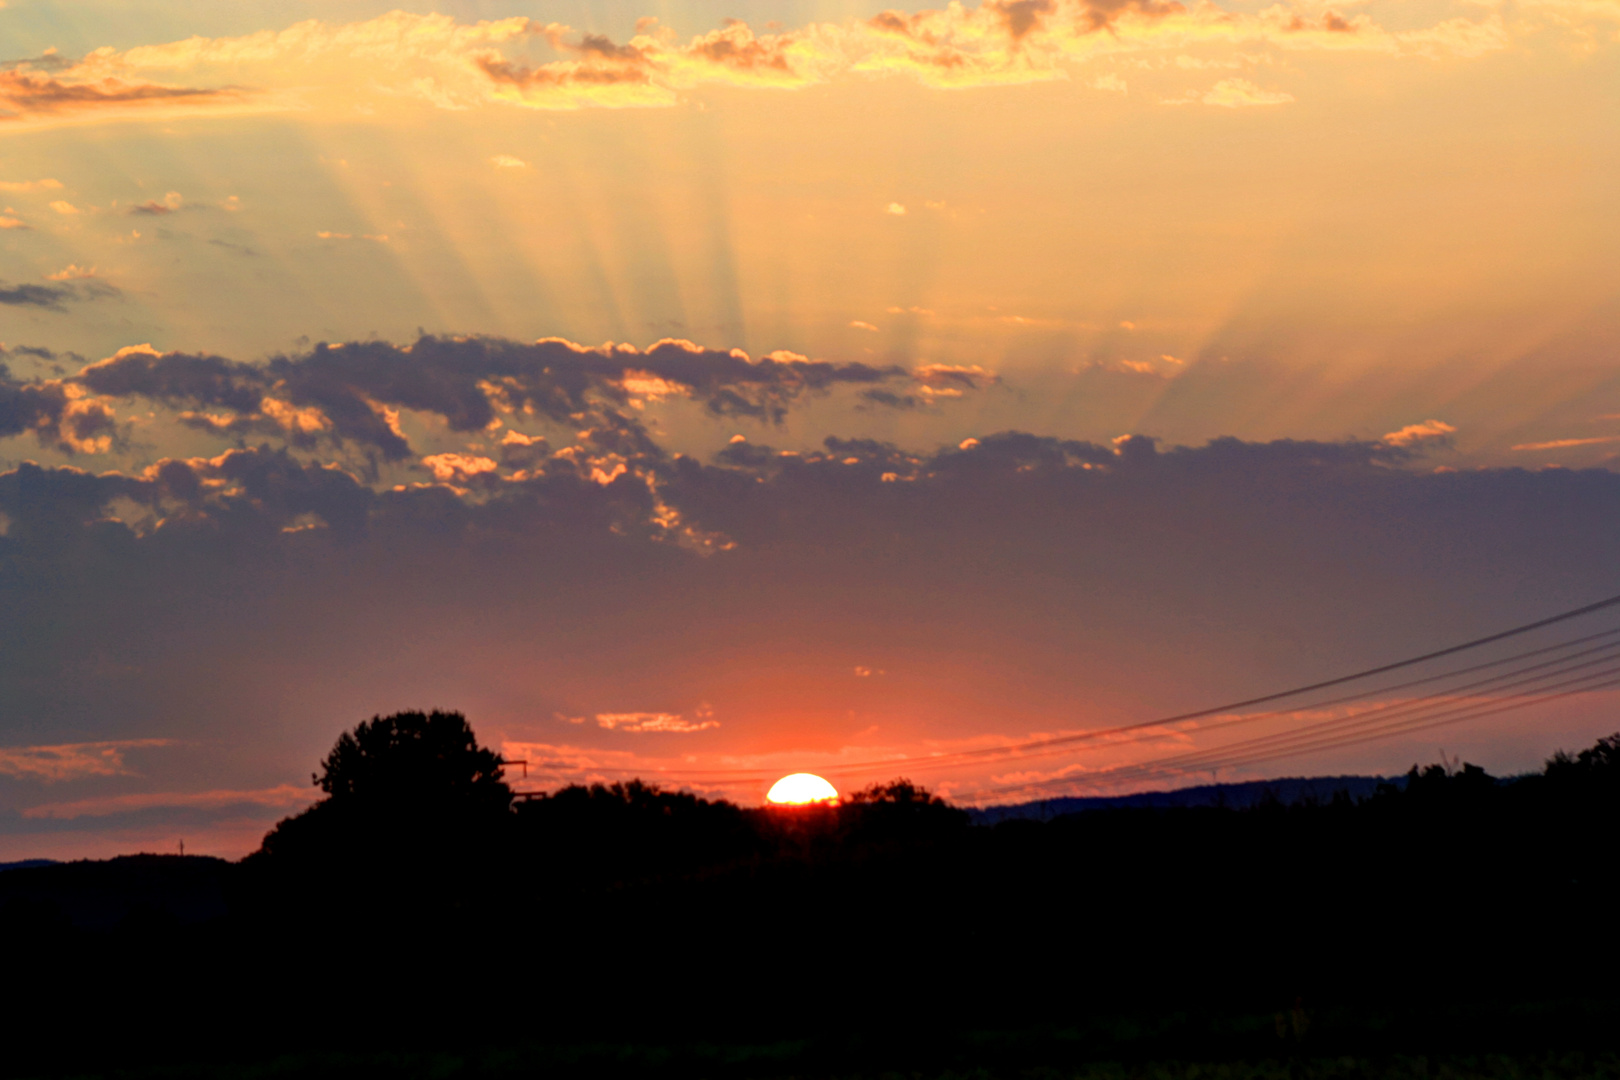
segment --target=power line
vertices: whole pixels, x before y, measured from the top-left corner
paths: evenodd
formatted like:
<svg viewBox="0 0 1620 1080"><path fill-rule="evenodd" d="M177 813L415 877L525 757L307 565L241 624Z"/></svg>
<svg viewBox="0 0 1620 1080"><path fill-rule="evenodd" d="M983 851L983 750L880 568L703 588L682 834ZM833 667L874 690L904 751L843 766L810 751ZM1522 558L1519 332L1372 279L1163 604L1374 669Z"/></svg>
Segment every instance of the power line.
<svg viewBox="0 0 1620 1080"><path fill-rule="evenodd" d="M1520 693L1482 703L1444 707L1440 701L1418 706L1385 707L1287 732L1281 732L1180 755L1077 776L1062 777L977 791L968 797L1009 794L1091 782L1130 780L1168 773L1194 772L1212 768L1243 766L1374 741L1406 733L1467 721L1620 685L1620 665L1612 657L1543 674L1514 685L1534 683L1597 664L1600 670L1543 687L1544 692ZM1396 719L1403 712L1411 715Z"/></svg>
<svg viewBox="0 0 1620 1080"><path fill-rule="evenodd" d="M1578 664L1570 662L1594 654L1612 653L1620 649L1619 641L1553 660L1532 665L1416 698L1384 704L1311 726L1303 730L1313 730L1320 726L1336 726L1364 721L1368 718L1383 718L1432 707L1430 703L1454 701L1460 694L1540 670L1541 674L1507 683L1498 690L1534 683L1593 666L1613 662L1612 654ZM1193 729L1200 734L1295 713L1301 710L1283 710L1219 720ZM1450 678L1497 663L1523 659L1550 650L1542 649L1488 665L1481 665L1404 685L1408 686L1443 678ZM1306 706L1311 709L1319 709L1368 696L1361 694ZM1256 739L1262 742L1294 736L1297 732L1276 732ZM1065 747L1020 756L1030 757L1061 753ZM1394 688L1385 688L1371 693L1382 693ZM1563 647L1579 642L1565 642Z"/></svg>
<svg viewBox="0 0 1620 1080"><path fill-rule="evenodd" d="M822 772L838 778L899 769L910 771L966 765L987 759L1014 760L1060 753L1076 744L1138 733L1229 713L1359 681L1489 645L1620 605L1620 594L1596 602L1449 647L1329 679L1239 701L1162 718L1067 735L917 758L904 758L819 767ZM1378 687L1306 706L1320 708L1446 680L1543 655L1620 634L1618 627L1560 643L1390 686ZM1338 727L1382 712L1385 721L1392 719L1391 709L1410 711L1423 703L1581 657L1620 647L1615 643L1415 699L1383 706L1326 723ZM775 774L761 768L657 771L657 775L699 784L720 784L768 779ZM1232 717L1196 730L1202 731L1255 722L1300 711L1296 708ZM1320 724L1300 730L1263 736L1249 742L1266 742L1288 738L1320 737ZM1527 684L1602 662L1594 661L1535 677ZM629 774L643 769L602 767L595 772ZM1203 754L1220 753L1227 748L1213 748ZM996 789L998 793L1022 788Z"/></svg>
<svg viewBox="0 0 1620 1080"><path fill-rule="evenodd" d="M837 777L884 771L891 768L930 769L968 763L985 758L1015 759L1049 747L1063 747L1231 712L1369 678L1502 641L1619 605L1619 595L1453 646L1335 678L1240 701L1157 719L1067 735L933 756L825 767L822 771ZM1620 633L1620 629L1612 629L1556 645L1402 685L1408 686L1455 676ZM731 776L735 780L766 775L758 770L703 770L703 777ZM1341 700L1352 700L1397 688L1388 687L1357 694ZM1281 713L1272 712L1255 716L1256 720Z"/></svg>

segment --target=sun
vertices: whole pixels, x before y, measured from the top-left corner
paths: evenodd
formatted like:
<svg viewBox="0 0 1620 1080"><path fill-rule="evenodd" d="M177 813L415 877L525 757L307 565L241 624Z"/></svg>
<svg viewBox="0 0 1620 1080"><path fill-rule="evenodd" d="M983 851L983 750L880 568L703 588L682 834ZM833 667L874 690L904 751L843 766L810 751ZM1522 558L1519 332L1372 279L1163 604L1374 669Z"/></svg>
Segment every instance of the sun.
<svg viewBox="0 0 1620 1080"><path fill-rule="evenodd" d="M810 773L795 773L782 778L773 785L767 795L767 802L780 805L805 805L821 803L837 803L839 793L827 780Z"/></svg>

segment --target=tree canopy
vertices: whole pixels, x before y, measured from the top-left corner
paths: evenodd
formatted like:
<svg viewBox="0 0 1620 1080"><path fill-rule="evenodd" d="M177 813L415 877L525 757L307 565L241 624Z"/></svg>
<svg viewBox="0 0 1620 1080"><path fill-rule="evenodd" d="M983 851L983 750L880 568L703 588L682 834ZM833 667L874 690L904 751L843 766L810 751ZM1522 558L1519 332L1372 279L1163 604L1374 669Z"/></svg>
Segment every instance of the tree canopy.
<svg viewBox="0 0 1620 1080"><path fill-rule="evenodd" d="M446 809L506 811L513 797L504 780L499 755L479 745L463 713L436 711L429 713L414 711L378 716L341 735L324 761L322 773L312 779L334 802L386 806L391 810L415 805L439 811Z"/></svg>
<svg viewBox="0 0 1620 1080"><path fill-rule="evenodd" d="M382 862L432 864L450 858L466 859L500 841L510 815L512 792L504 782L499 756L480 744L462 713L410 711L375 717L340 736L312 781L326 796L301 813L279 823L264 839L261 851L268 858L317 863L334 872Z"/></svg>

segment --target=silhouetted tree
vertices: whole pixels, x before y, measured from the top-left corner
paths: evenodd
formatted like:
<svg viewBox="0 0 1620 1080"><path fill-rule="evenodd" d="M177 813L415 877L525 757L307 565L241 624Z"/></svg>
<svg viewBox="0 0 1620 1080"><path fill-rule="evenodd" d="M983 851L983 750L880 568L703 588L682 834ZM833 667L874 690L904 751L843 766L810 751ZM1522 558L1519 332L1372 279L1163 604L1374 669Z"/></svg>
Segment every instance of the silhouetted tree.
<svg viewBox="0 0 1620 1080"><path fill-rule="evenodd" d="M480 745L461 712L403 712L361 723L352 733L342 734L324 761L322 774L311 778L335 802L386 806L391 810L418 807L440 812L481 815L503 814L509 809L513 794L504 782L499 756Z"/></svg>
<svg viewBox="0 0 1620 1080"><path fill-rule="evenodd" d="M375 871L391 863L429 865L478 857L505 838L512 798L496 754L480 745L462 713L408 711L366 721L339 738L313 781L327 796L302 813L282 821L265 837L261 851L267 858L327 864L329 869Z"/></svg>
<svg viewBox="0 0 1620 1080"><path fill-rule="evenodd" d="M1573 758L1564 751L1557 752L1546 764L1545 775L1552 781L1565 783L1607 787L1620 786L1620 732L1600 740L1592 747L1581 751Z"/></svg>

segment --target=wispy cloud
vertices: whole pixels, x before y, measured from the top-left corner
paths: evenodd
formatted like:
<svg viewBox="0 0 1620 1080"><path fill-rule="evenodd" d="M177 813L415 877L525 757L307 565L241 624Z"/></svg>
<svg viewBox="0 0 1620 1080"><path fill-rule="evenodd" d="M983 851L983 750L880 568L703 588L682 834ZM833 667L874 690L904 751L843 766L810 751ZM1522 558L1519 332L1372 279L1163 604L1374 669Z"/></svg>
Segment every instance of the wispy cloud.
<svg viewBox="0 0 1620 1080"><path fill-rule="evenodd" d="M1511 447L1512 451L1541 451L1563 449L1575 447L1613 443L1620 440L1620 436L1603 436L1599 437L1571 438L1532 443L1518 444Z"/></svg>
<svg viewBox="0 0 1620 1080"><path fill-rule="evenodd" d="M101 776L129 775L131 771L124 758L128 750L168 746L171 741L163 739L139 739L5 748L0 748L0 774L52 783Z"/></svg>
<svg viewBox="0 0 1620 1080"><path fill-rule="evenodd" d="M131 207L130 213L136 215L161 216L173 213L183 208L184 201L180 193L175 191L169 191L161 202L153 200Z"/></svg>
<svg viewBox="0 0 1620 1080"><path fill-rule="evenodd" d="M57 190L62 188L63 184L56 179L47 178L33 181L0 181L0 192L15 193L29 193L44 190Z"/></svg>
<svg viewBox="0 0 1620 1080"><path fill-rule="evenodd" d="M295 809L313 802L319 794L313 787L284 784L272 788L253 790L218 790L202 792L153 792L89 798L72 801L39 805L25 809L21 816L32 819L69 820L84 817L103 817L158 808L217 810L239 807L253 807L279 811Z"/></svg>
<svg viewBox="0 0 1620 1080"><path fill-rule="evenodd" d="M1198 104L1227 108L1234 108L1281 105L1295 101L1294 95L1281 91L1264 89L1248 80L1240 78L1227 78L1219 81L1208 91L1191 91L1180 97L1164 99L1163 104L1173 105Z"/></svg>
<svg viewBox="0 0 1620 1080"><path fill-rule="evenodd" d="M41 71L14 68L0 71L0 123L18 123L41 119L76 118L93 114L127 114L133 111L150 110L179 103L198 104L235 99L241 96L239 91L178 86L109 76L98 78L77 75L71 70L60 75Z"/></svg>
<svg viewBox="0 0 1620 1080"><path fill-rule="evenodd" d="M1436 419L1430 419L1419 423L1408 425L1383 436L1382 441L1389 445L1399 447L1408 447L1426 443L1444 443L1457 431L1454 426Z"/></svg>
<svg viewBox="0 0 1620 1080"><path fill-rule="evenodd" d="M636 733L672 733L687 734L720 728L720 722L712 718L712 713L701 709L690 721L680 714L648 712L618 713L598 713L595 717L598 726L604 729Z"/></svg>

